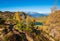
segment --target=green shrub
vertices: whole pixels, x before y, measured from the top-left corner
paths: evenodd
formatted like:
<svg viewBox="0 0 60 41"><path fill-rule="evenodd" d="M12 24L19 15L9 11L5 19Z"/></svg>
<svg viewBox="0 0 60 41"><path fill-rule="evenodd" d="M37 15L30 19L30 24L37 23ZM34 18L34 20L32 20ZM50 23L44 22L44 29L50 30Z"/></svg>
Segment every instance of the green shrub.
<svg viewBox="0 0 60 41"><path fill-rule="evenodd" d="M6 21L5 20L4 21L1 17L0 20L0 24L2 24Z"/></svg>

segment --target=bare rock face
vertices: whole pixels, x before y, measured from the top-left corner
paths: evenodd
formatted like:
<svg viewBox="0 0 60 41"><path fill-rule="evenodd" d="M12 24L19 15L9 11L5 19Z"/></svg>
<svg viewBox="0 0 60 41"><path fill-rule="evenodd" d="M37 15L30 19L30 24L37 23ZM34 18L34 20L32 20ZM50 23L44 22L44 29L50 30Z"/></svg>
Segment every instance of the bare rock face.
<svg viewBox="0 0 60 41"><path fill-rule="evenodd" d="M56 11L55 12L50 14L50 16L49 16L47 21L46 24L47 25L49 26L49 29L48 29L51 36L57 38L55 39L60 40L60 10Z"/></svg>

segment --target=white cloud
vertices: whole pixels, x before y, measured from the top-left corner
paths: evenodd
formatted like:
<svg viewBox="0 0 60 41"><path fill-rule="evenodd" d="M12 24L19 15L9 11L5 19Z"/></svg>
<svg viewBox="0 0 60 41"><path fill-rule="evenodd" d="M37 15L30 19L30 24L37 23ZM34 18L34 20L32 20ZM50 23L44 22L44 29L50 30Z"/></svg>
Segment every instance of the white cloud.
<svg viewBox="0 0 60 41"><path fill-rule="evenodd" d="M0 9L2 11L18 11L29 12L33 12L44 13L50 13L50 7L46 6L41 6L35 7L37 6L33 7L32 6L30 7L17 7L13 8L15 7L10 8L6 8Z"/></svg>

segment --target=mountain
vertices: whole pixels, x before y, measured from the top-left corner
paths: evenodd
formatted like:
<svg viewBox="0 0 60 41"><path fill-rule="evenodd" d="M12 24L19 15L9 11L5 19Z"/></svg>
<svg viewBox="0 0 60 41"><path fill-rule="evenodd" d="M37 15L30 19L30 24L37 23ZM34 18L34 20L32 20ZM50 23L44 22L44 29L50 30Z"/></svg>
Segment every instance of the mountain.
<svg viewBox="0 0 60 41"><path fill-rule="evenodd" d="M38 17L48 16L48 14L39 13L35 12L28 12L28 16L29 15L35 18Z"/></svg>

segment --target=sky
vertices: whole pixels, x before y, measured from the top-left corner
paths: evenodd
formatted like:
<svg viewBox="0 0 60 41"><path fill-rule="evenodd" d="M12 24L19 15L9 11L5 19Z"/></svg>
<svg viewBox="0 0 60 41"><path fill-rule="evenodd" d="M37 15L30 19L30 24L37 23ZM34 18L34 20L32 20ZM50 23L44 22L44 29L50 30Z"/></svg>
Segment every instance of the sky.
<svg viewBox="0 0 60 41"><path fill-rule="evenodd" d="M18 11L29 12L33 12L46 13L50 13L51 9L54 5L54 1L56 0L0 0L0 11ZM60 8L59 9L60 6L60 0L58 0L57 2L57 6L59 10Z"/></svg>

